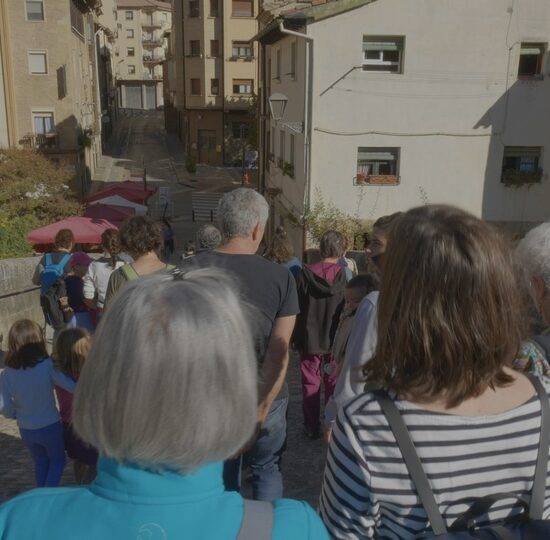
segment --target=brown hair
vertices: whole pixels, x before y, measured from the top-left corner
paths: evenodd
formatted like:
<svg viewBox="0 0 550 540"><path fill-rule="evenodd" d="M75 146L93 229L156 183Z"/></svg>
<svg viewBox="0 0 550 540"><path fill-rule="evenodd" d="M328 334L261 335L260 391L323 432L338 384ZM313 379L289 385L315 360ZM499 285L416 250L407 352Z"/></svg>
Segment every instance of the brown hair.
<svg viewBox="0 0 550 540"><path fill-rule="evenodd" d="M346 241L340 232L334 230L330 230L324 233L320 241L320 255L322 259L333 258L339 258L343 256L346 250Z"/></svg>
<svg viewBox="0 0 550 540"><path fill-rule="evenodd" d="M403 216L403 212L397 212L389 215L382 216L375 221L373 225L373 229L377 229L383 232L389 232L398 220Z"/></svg>
<svg viewBox="0 0 550 540"><path fill-rule="evenodd" d="M69 249L73 246L74 242L74 235L70 229L60 229L56 234L54 240L54 245L57 250L61 248L65 249Z"/></svg>
<svg viewBox="0 0 550 540"><path fill-rule="evenodd" d="M162 232L161 225L157 222L146 216L135 216L126 221L120 230L120 240L122 248L129 253L132 257L137 258L150 252L159 250L162 244Z"/></svg>
<svg viewBox="0 0 550 540"><path fill-rule="evenodd" d="M91 339L89 334L84 328L69 328L60 332L57 338L53 355L56 368L75 380L79 377L82 367L89 353L91 346Z"/></svg>
<svg viewBox="0 0 550 540"><path fill-rule="evenodd" d="M374 358L365 365L363 370L367 380L381 385L414 401L421 401L427 398L444 398L448 407L457 406L465 400L480 395L488 387L505 386L513 381L502 368L512 361L519 347L523 333L523 299L518 286L518 278L511 247L496 229L471 215L453 207L436 205L416 208L406 212L391 230L386 256L378 310L378 341Z"/></svg>
<svg viewBox="0 0 550 540"><path fill-rule="evenodd" d="M101 238L101 245L103 250L110 255L111 259L110 263L113 269L115 268L118 259L118 255L121 251L120 246L120 240L118 230L114 229L108 229L102 233Z"/></svg>
<svg viewBox="0 0 550 540"><path fill-rule="evenodd" d="M294 255L294 250L292 244L287 235L286 231L282 228L278 228L274 236L270 247L265 256L267 259L280 264L288 262Z"/></svg>
<svg viewBox="0 0 550 540"><path fill-rule="evenodd" d="M23 319L14 323L10 329L8 337L8 349L5 360L5 365L10 368L19 369L31 368L38 364L40 361L48 356L42 330L40 326L34 321L27 319Z"/></svg>

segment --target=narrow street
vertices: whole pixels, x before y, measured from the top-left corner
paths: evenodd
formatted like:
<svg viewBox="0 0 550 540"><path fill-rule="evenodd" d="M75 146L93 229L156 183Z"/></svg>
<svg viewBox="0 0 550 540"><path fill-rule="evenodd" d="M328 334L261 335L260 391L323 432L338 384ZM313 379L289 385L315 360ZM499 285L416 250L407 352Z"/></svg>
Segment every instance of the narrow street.
<svg viewBox="0 0 550 540"><path fill-rule="evenodd" d="M198 219L210 219L209 205L214 206L220 194L241 185L239 170L199 166L196 174L192 175L186 172L183 152L179 149L181 145L164 131L162 113L152 112L143 115L123 118L121 122L110 151L103 158L94 180L93 190L99 190L104 182L121 181L142 176L145 167L148 184L170 189L172 222L176 241L176 252L173 262L177 263L187 241L193 239L196 229L205 222ZM301 393L298 354L292 354L289 372L290 400L288 414L288 432L287 449L283 457L283 471L285 482L285 497L305 500L316 507L323 473L326 447L321 440L311 441L304 434L302 428ZM33 468L29 453L23 445L15 422L0 416L0 446L2 453L0 464L0 503L18 494L34 487ZM72 466L68 462L61 485L74 485ZM152 213L156 218L162 215L162 208L153 208ZM197 208L195 215L198 221L193 222L193 207Z"/></svg>

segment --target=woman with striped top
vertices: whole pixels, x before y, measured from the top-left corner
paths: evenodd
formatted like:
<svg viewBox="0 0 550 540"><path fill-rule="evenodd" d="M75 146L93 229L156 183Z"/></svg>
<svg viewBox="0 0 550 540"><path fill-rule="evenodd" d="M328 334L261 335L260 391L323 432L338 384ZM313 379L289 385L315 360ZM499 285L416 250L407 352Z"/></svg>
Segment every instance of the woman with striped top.
<svg viewBox="0 0 550 540"><path fill-rule="evenodd" d="M480 526L519 514L523 510L516 496L530 497L541 427L541 405L528 378L510 368L521 341L524 308L510 245L491 226L459 210L443 206L428 206L408 211L393 228L388 244L379 303L378 342L375 354L363 369L368 386L386 389L405 421L447 527L469 508L475 498L506 493L479 521ZM366 391L340 410L329 449L320 506L321 515L333 538L349 540L363 538L414 539L433 533L392 431L373 393ZM544 518L550 518L550 482L547 478ZM550 394L550 381L543 380L546 391Z"/></svg>

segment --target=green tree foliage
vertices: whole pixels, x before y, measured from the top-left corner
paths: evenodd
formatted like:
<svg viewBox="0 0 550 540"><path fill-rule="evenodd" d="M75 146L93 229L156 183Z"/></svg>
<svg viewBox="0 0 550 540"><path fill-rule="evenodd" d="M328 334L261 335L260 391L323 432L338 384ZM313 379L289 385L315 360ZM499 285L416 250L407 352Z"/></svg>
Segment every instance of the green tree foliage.
<svg viewBox="0 0 550 540"><path fill-rule="evenodd" d="M26 240L26 235L33 229L51 223L68 216L81 215L82 207L75 195L69 187L73 176L64 169L57 166L42 155L31 150L1 149L0 157L0 258L23 256L32 253L32 247Z"/></svg>
<svg viewBox="0 0 550 540"><path fill-rule="evenodd" d="M350 249L356 248L362 250L362 234L370 230L371 225L357 218L346 213L337 207L331 202L326 202L320 191L316 190L314 203L312 208L305 214L305 221L309 237L314 244L318 245L324 233L330 230L335 230L341 233L344 237Z"/></svg>

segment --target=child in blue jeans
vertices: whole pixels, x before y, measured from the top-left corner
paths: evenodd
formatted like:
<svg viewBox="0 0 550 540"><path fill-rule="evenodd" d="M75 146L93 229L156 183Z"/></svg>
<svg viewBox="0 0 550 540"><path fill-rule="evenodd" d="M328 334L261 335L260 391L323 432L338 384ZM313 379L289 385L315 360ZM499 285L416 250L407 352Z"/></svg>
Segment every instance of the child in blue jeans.
<svg viewBox="0 0 550 540"><path fill-rule="evenodd" d="M54 392L54 384L73 392L76 385L74 381L54 368L52 360L48 356L42 331L39 325L30 320L19 320L11 327L8 339L8 350L5 361L6 368L0 374L0 413L6 417L17 420L22 440L30 451L35 465L36 483L38 487L54 487L59 484L65 463L65 453L63 431L59 413L56 407Z"/></svg>

